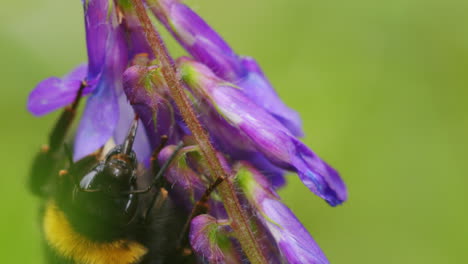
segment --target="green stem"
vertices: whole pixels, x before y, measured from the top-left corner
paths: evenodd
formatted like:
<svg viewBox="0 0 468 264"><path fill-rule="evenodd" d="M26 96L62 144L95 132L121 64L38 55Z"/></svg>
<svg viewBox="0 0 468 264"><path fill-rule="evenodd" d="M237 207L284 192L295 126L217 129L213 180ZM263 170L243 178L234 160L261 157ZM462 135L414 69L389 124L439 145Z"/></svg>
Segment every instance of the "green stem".
<svg viewBox="0 0 468 264"><path fill-rule="evenodd" d="M229 216L232 221L231 225L239 241L244 252L252 263L266 264L267 261L253 232L247 216L239 201L233 184L228 174L224 169L216 155L216 152L210 141L208 134L200 123L178 78L176 73L176 69L172 62L168 53L159 35L153 26L141 0L131 0L135 8L136 12L144 31L146 37L156 58L161 63L161 72L169 88L171 96L175 102L185 122L192 133L203 155L207 162L211 174L216 179L224 179L223 183L217 188L223 201L224 206Z"/></svg>

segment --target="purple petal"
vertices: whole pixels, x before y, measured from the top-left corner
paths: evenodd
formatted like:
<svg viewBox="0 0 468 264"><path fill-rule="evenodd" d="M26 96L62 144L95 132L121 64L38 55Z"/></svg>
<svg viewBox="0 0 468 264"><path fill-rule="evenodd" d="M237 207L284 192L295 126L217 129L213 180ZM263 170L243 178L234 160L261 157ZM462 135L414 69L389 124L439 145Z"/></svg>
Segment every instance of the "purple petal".
<svg viewBox="0 0 468 264"><path fill-rule="evenodd" d="M246 140L249 140L242 136L239 130L235 129L229 124L211 111L211 112L201 114L200 119L205 125L210 132L210 136L216 148L223 153L227 154L233 160L245 160L252 164L264 174L275 188L279 188L285 185L286 181L284 176L285 172L284 170L273 164L267 159L263 153L259 152L250 144L245 144ZM226 140L227 137L230 140Z"/></svg>
<svg viewBox="0 0 468 264"><path fill-rule="evenodd" d="M313 192L333 206L340 204L347 199L347 193L345 185L338 173L322 160L311 150L305 145L293 136L279 123L267 113L249 103L238 93L230 87L226 87L226 91L230 89L232 93L227 93L220 97L214 98L214 102L221 102L225 105L222 110L230 123L242 131L243 133L259 151L263 153L271 162L283 168L297 172L302 182Z"/></svg>
<svg viewBox="0 0 468 264"><path fill-rule="evenodd" d="M158 1L149 1L151 10L173 35L178 41L193 57L202 62L212 69L217 75L227 80L235 79L245 74L245 70L240 62L239 58L229 46L207 23L188 7L176 0L160 0Z"/></svg>
<svg viewBox="0 0 468 264"><path fill-rule="evenodd" d="M233 129L231 125L217 113L211 109L201 108L200 111L200 119L205 125L208 130L213 142L217 149L232 156L236 159L244 157L247 153L254 152L257 150L249 144L245 144L246 138L242 135L238 129Z"/></svg>
<svg viewBox="0 0 468 264"><path fill-rule="evenodd" d="M144 34L144 30L140 23L137 15L133 6L124 4L124 5L119 6L124 15L124 22L126 30L127 36L127 40L129 52L129 57L131 61L136 55L142 54L146 54L149 59L153 59L154 55L145 35Z"/></svg>
<svg viewBox="0 0 468 264"><path fill-rule="evenodd" d="M284 126L261 107L250 100L238 89L218 79L204 66L198 63L187 61L180 61L183 80L191 87L201 100L211 105L205 106L205 112L214 110L232 126L232 131L238 131L237 141L229 137L230 141L241 142L245 145L251 145L264 155L269 161L281 168L297 172L301 179L310 190L334 206L346 200L347 196L345 185L335 170L319 158L309 149L292 135ZM210 121L205 124L210 128Z"/></svg>
<svg viewBox="0 0 468 264"><path fill-rule="evenodd" d="M102 72L98 73L99 79L95 89L89 98L76 134L75 145L74 159L77 160L96 150L105 144L107 140L111 138L119 120L119 109L117 95L122 92L122 77L124 70L128 64L128 52L123 27L116 27L109 31L100 27L102 26L94 23L98 22L106 24L106 28L109 27L109 19L115 22L116 16L115 12L108 12L102 13L102 10L95 10L101 8L107 10L109 1L103 4L101 0L89 1L88 7L85 4L86 20L89 14L93 16L89 23L95 27L92 32L95 34L106 34L105 45L104 50L102 50L100 36L95 36L98 46L89 47L95 43L91 41L88 34L88 52L90 59L88 74L94 74L98 63L102 68ZM95 63L91 61L94 55L101 56L101 52L105 52L104 62Z"/></svg>
<svg viewBox="0 0 468 264"><path fill-rule="evenodd" d="M106 58L106 52L109 48L109 44L112 44L111 37L111 32L116 26L116 20L115 13L112 6L108 6L113 2L106 0L88 0L83 2L84 7L85 19L86 37L88 56L89 67L88 72L88 79L91 80L95 79L101 74Z"/></svg>
<svg viewBox="0 0 468 264"><path fill-rule="evenodd" d="M289 133L280 123L262 109L249 102L247 98L243 97L241 93L230 87L219 87L213 95L213 100L218 103L218 109L223 112L228 122L242 131L243 135L248 138L258 151L262 152L272 163L285 169L296 171L303 182L310 190L327 201L330 205L334 206L341 203L347 199L346 187L336 171L323 161L306 146Z"/></svg>
<svg viewBox="0 0 468 264"><path fill-rule="evenodd" d="M296 263L327 264L328 262L325 256L308 232L287 206L280 202L280 198L272 188L264 176L260 172L244 162L238 166L236 181L244 192L247 199L257 211L257 216L269 232L275 241L281 253L288 263Z"/></svg>
<svg viewBox="0 0 468 264"><path fill-rule="evenodd" d="M286 184L285 175L285 171L272 164L269 160L267 160L263 154L258 152L252 153L247 153L237 159L239 160L243 160L247 161L255 167L259 171L268 178L271 185L276 189L282 187Z"/></svg>
<svg viewBox="0 0 468 264"><path fill-rule="evenodd" d="M281 122L296 136L303 136L300 117L297 112L291 109L284 104L278 96L262 72L258 64L251 57L240 58L222 38L200 17L188 7L177 0L161 0L157 1L149 1L150 7L153 12L179 42L196 60L201 62L211 69L214 73L222 79L235 84L242 88L244 92L248 97L271 113L276 118Z"/></svg>
<svg viewBox="0 0 468 264"><path fill-rule="evenodd" d="M66 80L84 80L86 76L88 69L88 65L85 63L79 65L66 75L63 79Z"/></svg>
<svg viewBox="0 0 468 264"><path fill-rule="evenodd" d="M294 215L289 208L279 201L274 199L264 199L260 205L267 217L264 221L265 224L270 231L284 257L289 263L296 264L308 263L313 264L325 264L329 263L325 256L314 240L305 228Z"/></svg>
<svg viewBox="0 0 468 264"><path fill-rule="evenodd" d="M128 129L130 128L135 116L133 109L127 101L126 95L122 94L118 98L119 111L120 115L118 123L116 128L114 132L114 138L117 144L123 143L126 138L128 133ZM144 164L149 165L149 160L151 156L151 150L150 144L143 125L141 121L139 121L139 126L133 146L133 149L136 154L137 158L140 162Z"/></svg>
<svg viewBox="0 0 468 264"><path fill-rule="evenodd" d="M112 136L119 120L119 110L116 93L111 81L108 84L106 78L102 78L95 93L88 99L75 139L74 160L78 160L87 155L95 151L106 143Z"/></svg>
<svg viewBox="0 0 468 264"><path fill-rule="evenodd" d="M302 123L298 113L285 105L264 75L256 61L252 58L248 57L243 57L242 62L248 70L248 74L238 82L235 84L244 89L243 92L253 101L265 109L271 114L287 128L289 129L294 136L301 137L303 136Z"/></svg>
<svg viewBox="0 0 468 264"><path fill-rule="evenodd" d="M131 28L129 34L129 42L128 40L129 46L129 58L132 59L136 56L140 54L147 54L149 59L153 59L154 57L153 53L145 37L141 28L135 29L136 28Z"/></svg>
<svg viewBox="0 0 468 264"><path fill-rule="evenodd" d="M56 77L51 77L44 80L39 83L30 94L28 99L27 108L31 113L37 116L43 115L72 103L76 97L78 90L86 76L87 65L81 64L71 72L61 79ZM90 92L91 88L85 88L83 95L84 95Z"/></svg>
<svg viewBox="0 0 468 264"><path fill-rule="evenodd" d="M321 193L323 198L325 198L330 205L335 206L348 199L347 189L338 172L324 161L319 158L316 154L300 141L294 138L292 138L297 155L293 157L292 163L295 164L298 174L304 184L310 189L316 193Z"/></svg>
<svg viewBox="0 0 468 264"><path fill-rule="evenodd" d="M33 114L37 116L43 115L69 104L73 101L81 84L81 81L63 81L56 77L51 77L42 81L41 81L29 95L27 109Z"/></svg>

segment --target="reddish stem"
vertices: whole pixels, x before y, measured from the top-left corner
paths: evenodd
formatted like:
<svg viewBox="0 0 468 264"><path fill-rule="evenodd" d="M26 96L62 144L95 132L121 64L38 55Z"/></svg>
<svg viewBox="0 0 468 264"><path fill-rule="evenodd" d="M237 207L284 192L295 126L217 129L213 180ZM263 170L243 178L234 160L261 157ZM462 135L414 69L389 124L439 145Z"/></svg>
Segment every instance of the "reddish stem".
<svg viewBox="0 0 468 264"><path fill-rule="evenodd" d="M239 241L244 252L252 263L268 263L254 234L247 216L238 199L235 189L231 180L218 159L214 148L211 143L207 132L201 125L177 76L175 67L159 35L153 26L141 0L131 0L135 8L136 12L144 31L146 37L156 58L161 63L161 72L169 88L171 95L177 106L185 122L192 133L203 155L207 162L210 172L217 179L224 179L223 183L217 188L223 201L226 210L229 216L232 221L231 225Z"/></svg>

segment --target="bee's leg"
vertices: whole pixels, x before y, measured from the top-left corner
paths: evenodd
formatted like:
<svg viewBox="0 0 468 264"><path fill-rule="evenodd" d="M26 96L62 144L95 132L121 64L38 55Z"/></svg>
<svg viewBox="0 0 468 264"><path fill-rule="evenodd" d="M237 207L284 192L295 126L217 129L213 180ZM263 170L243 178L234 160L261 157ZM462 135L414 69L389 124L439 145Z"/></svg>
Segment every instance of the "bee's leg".
<svg viewBox="0 0 468 264"><path fill-rule="evenodd" d="M69 163L69 164L73 164L73 154L72 149L69 144L65 143L64 146L64 148L65 154Z"/></svg>
<svg viewBox="0 0 468 264"><path fill-rule="evenodd" d="M136 191L138 193L145 193L149 191L154 187L157 189L156 194L153 195L144 215L145 222L149 218L152 208L154 207L158 208L162 206L163 202L167 199L168 195L167 188L167 182L163 176L177 155L179 151L183 146L183 142L179 143L174 151L166 162L160 167L157 160L157 156L167 141L167 137L163 136L160 146L153 152L151 159L152 175L155 175L153 179L152 184L145 189Z"/></svg>
<svg viewBox="0 0 468 264"><path fill-rule="evenodd" d="M66 135L73 121L76 114L76 111L78 107L82 97L84 88L88 85L83 81L78 90L74 100L70 105L66 106L64 110L58 120L49 136L49 142L50 152L55 152L59 150L62 146Z"/></svg>
<svg viewBox="0 0 468 264"><path fill-rule="evenodd" d="M83 82L78 90L73 103L66 107L59 118L49 136L49 140L48 145L44 145L36 156L29 177L29 187L32 193L39 196L44 196L44 187L45 189L50 177L56 173L62 164L60 164L63 159L60 150L64 143L66 135L73 121L85 87L87 83Z"/></svg>
<svg viewBox="0 0 468 264"><path fill-rule="evenodd" d="M154 194L151 194L151 199L149 203L148 203L145 212L144 210L143 220L145 224L149 224L152 220L151 221L152 218L151 213L154 211L164 210L162 208L164 207L167 200L168 200L169 196L167 189L163 187L159 187Z"/></svg>
<svg viewBox="0 0 468 264"><path fill-rule="evenodd" d="M178 248L186 250L185 245L188 245L188 233L190 225L192 219L201 214L204 214L208 212L209 206L208 202L211 194L225 179L222 177L218 177L205 191L200 199L196 203L193 208L190 215L185 223L179 238L178 241Z"/></svg>

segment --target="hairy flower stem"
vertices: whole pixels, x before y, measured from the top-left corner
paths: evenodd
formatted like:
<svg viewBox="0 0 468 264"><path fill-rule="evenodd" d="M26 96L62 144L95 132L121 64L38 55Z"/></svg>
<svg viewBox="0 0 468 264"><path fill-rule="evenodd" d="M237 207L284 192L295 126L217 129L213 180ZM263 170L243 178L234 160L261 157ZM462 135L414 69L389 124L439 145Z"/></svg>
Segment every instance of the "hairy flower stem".
<svg viewBox="0 0 468 264"><path fill-rule="evenodd" d="M194 136L207 162L211 174L218 178L224 179L223 183L219 186L218 190L223 201L226 210L229 216L232 221L231 226L235 232L236 236L240 243L244 252L252 263L267 263L266 259L251 228L250 224L244 210L241 206L232 182L220 162L205 130L201 125L177 76L176 70L162 41L152 24L147 14L142 0L131 0L135 8L137 15L144 30L145 35L157 59L161 65L161 72L170 90L171 95L181 113L182 117Z"/></svg>

